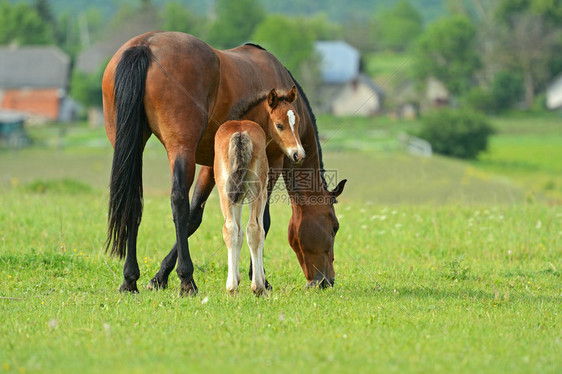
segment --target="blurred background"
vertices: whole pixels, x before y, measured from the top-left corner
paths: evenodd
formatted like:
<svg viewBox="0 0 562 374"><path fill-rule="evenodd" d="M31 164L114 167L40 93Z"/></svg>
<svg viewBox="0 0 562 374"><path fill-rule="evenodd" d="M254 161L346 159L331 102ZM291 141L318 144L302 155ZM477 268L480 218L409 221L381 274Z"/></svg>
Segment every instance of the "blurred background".
<svg viewBox="0 0 562 374"><path fill-rule="evenodd" d="M105 136L101 104L101 78L106 64L117 49L131 37L154 29L188 32L221 50L249 42L260 44L279 58L303 86L316 115L327 168L350 180L346 194L350 198L384 204L407 203L507 203L543 200L554 205L562 203L562 3L558 0L378 0L318 1L286 0L280 3L262 0L216 1L115 0L32 0L28 1L0 0L0 189L24 188L39 192L54 189L92 188L106 191L112 151ZM145 156L145 184L148 192L166 194L169 190L169 172L165 152L156 139L150 139Z"/></svg>

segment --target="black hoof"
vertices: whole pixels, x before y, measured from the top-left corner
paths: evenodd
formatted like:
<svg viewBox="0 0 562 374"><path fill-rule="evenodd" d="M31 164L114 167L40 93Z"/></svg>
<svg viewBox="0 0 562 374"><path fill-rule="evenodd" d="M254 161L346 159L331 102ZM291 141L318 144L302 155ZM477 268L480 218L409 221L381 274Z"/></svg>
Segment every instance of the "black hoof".
<svg viewBox="0 0 562 374"><path fill-rule="evenodd" d="M160 280L155 276L155 277L151 279L147 285L147 289L152 290L157 290L162 289L162 290L167 288L167 280L162 281Z"/></svg>
<svg viewBox="0 0 562 374"><path fill-rule="evenodd" d="M180 296L186 296L184 297L194 296L197 294L198 290L197 286L193 280L186 282L182 281L181 283Z"/></svg>
<svg viewBox="0 0 562 374"><path fill-rule="evenodd" d="M139 291L136 284L136 281L132 283L128 283L125 281L121 286L119 290L122 294L124 292L135 293L139 293Z"/></svg>
<svg viewBox="0 0 562 374"><path fill-rule="evenodd" d="M265 283L265 287L267 291L272 291L273 289L269 282L268 282L266 278Z"/></svg>

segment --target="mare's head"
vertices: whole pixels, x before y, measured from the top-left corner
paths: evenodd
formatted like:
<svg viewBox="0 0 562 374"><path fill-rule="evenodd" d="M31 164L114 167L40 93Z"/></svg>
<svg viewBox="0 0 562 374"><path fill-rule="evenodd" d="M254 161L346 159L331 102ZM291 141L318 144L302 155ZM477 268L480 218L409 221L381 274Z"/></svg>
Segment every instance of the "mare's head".
<svg viewBox="0 0 562 374"><path fill-rule="evenodd" d="M297 98L297 90L294 85L286 95L280 95L274 88L269 92L266 98L266 104L269 115L268 129L273 141L278 145L289 159L296 164L300 164L305 159L305 152L300 139L299 132L299 117L292 104Z"/></svg>
<svg viewBox="0 0 562 374"><path fill-rule="evenodd" d="M324 186L320 186L320 191L312 195L296 194L293 198L302 200L293 205L293 213L289 226L289 241L296 254L307 281L307 287L313 287L318 286L323 288L334 285L335 273L333 266L334 258L334 241L339 228L339 223L335 214L334 206L336 199L343 191L346 180L342 180L333 191L327 190Z"/></svg>

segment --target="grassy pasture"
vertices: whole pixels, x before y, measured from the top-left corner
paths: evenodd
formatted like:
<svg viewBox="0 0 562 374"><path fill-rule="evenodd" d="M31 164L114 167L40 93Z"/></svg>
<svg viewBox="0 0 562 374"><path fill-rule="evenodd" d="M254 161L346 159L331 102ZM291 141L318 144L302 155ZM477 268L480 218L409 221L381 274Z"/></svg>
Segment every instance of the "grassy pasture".
<svg viewBox="0 0 562 374"><path fill-rule="evenodd" d="M216 194L211 194L202 227L190 240L200 294L190 299L178 298L179 281L173 272L169 290L128 295L119 294L122 263L103 254L107 196L106 188L111 158L109 146L98 147L95 139L103 139L103 130L69 129L64 150L38 147L16 153L0 152L0 362L0 372L184 372L190 370L205 372L305 371L444 372L560 372L562 365L561 300L562 208L538 190L536 199L528 199L529 187L516 167L509 176L499 171L510 167L491 166L484 160L468 163L436 157L422 160L402 154L392 135L394 129L381 124L381 132L363 136L364 150L351 152L345 142L368 129L366 123L351 123L326 141L325 165L350 181L336 208L341 225L336 244L336 288L325 290L305 290L302 272L285 236L291 209L281 201L272 206L273 225L266 243L265 265L274 290L268 298L253 298L245 277L237 298L225 295L227 260L221 233L222 219ZM145 284L158 269L159 262L173 243L174 234L168 195L169 173L163 149L153 141L145 152L145 209L139 237L140 284ZM501 130L486 157L501 159L501 151L532 137L528 132L511 141ZM556 177L555 157L531 157L546 175ZM242 272L246 273L249 255L245 246L242 253ZM338 130L327 123L322 134ZM396 123L397 128L416 125ZM551 132L545 142L557 136Z"/></svg>

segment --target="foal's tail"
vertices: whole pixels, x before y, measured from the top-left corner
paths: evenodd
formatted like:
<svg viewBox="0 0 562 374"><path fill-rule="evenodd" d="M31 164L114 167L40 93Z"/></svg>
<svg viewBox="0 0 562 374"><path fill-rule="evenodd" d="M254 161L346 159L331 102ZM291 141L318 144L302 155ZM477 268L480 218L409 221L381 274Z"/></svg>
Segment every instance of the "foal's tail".
<svg viewBox="0 0 562 374"><path fill-rule="evenodd" d="M122 258L126 255L128 234L131 230L135 230L141 219L143 206L142 167L142 154L144 146L143 132L148 128L148 124L143 103L146 79L146 73L152 56L149 46L141 45L126 50L116 68L114 82L114 104L116 111L116 135L110 183L110 192L108 218L108 234L106 242L106 251L111 245L111 254Z"/></svg>
<svg viewBox="0 0 562 374"><path fill-rule="evenodd" d="M226 189L227 195L232 203L238 203L244 194L244 188L243 184L252 158L253 144L251 139L247 132L237 132L230 136L228 154L230 162L230 176L227 182Z"/></svg>

